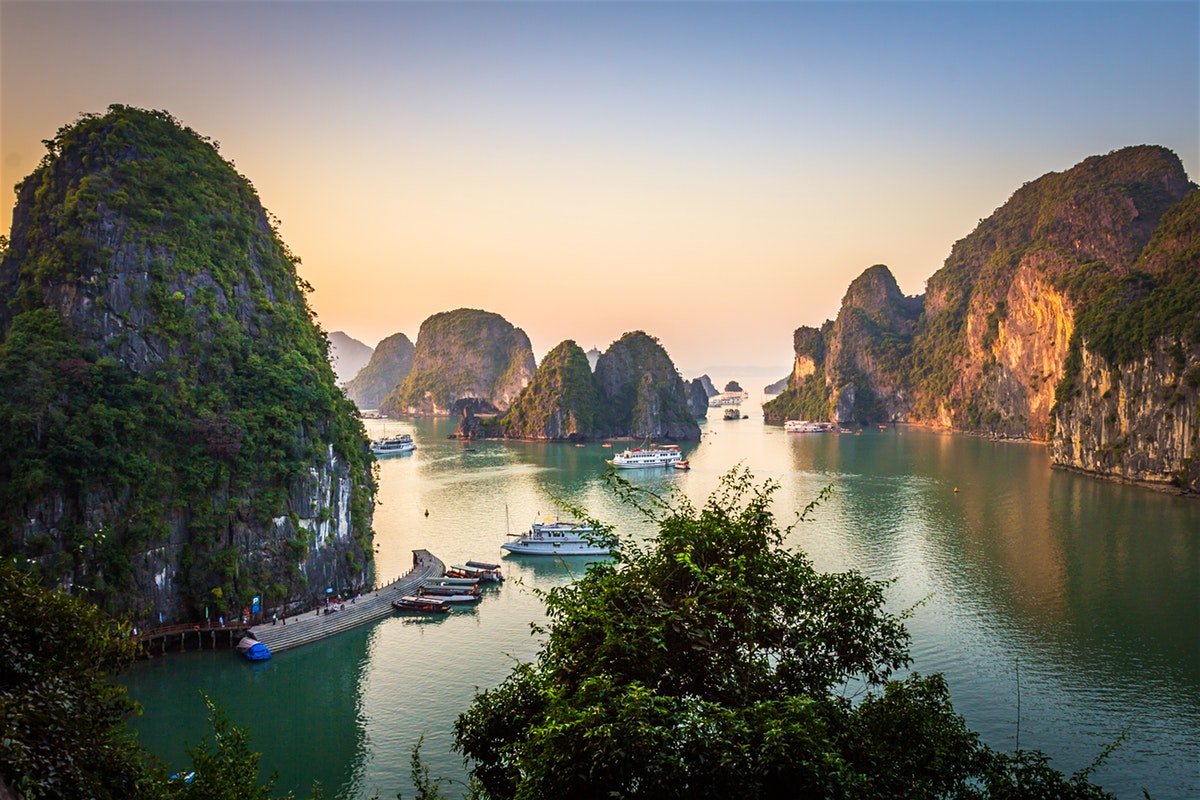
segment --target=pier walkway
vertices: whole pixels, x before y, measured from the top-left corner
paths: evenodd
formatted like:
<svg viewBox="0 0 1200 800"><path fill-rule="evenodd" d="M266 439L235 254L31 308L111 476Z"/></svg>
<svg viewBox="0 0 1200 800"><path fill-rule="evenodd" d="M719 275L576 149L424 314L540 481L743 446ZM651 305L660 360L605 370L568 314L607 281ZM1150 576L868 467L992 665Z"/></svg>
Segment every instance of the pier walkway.
<svg viewBox="0 0 1200 800"><path fill-rule="evenodd" d="M249 630L249 635L266 646L273 654L300 646L389 615L393 612L391 601L405 595L414 594L424 580L445 575L445 565L427 550L413 550L413 569L395 581L357 598L353 603L349 600L338 604L339 612L326 614L322 610L312 610L293 617L287 617L285 622L257 625Z"/></svg>

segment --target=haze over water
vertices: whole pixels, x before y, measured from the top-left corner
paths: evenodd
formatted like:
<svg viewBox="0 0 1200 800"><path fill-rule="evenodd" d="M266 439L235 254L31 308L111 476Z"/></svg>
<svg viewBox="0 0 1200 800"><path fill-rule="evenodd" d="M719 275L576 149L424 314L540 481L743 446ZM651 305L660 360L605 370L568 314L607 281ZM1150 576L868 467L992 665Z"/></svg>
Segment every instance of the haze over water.
<svg viewBox="0 0 1200 800"><path fill-rule="evenodd" d="M780 484L775 510L784 525L828 484L834 492L789 538L824 570L858 569L875 578L896 580L888 595L892 610L911 608L913 670L946 673L956 710L994 747L1012 750L1017 744L1019 674L1021 748L1043 748L1066 774L1082 768L1125 731L1127 741L1095 775L1099 783L1122 798L1139 798L1144 785L1157 800L1200 797L1200 637L1200 502L1051 470L1045 448L900 427L854 435L792 434L762 425L755 402L749 421L708 420L700 443L686 448L692 471L651 471L629 475L635 484L660 493L678 489L698 505L718 486L718 477L738 463ZM474 608L437 620L395 617L251 666L227 651L162 658L139 666L123 678L148 711L136 724L151 749L180 766L185 741L195 741L207 730L197 692L202 686L227 708L235 722L249 726L267 767L280 769L283 786L305 788L317 778L330 790L352 784L361 795L409 793L409 753L420 735L433 773L464 779L461 760L451 749L453 723L476 689L494 686L538 649L529 625L544 618L535 592L566 581L584 565L505 556L506 583ZM471 447L446 439L450 421L369 421L373 434L412 431L419 446L413 454L381 461L380 505L376 513L378 575L385 580L409 569L412 549L425 547L450 564L468 559L499 560L507 526L519 533L538 512L552 514L556 497L584 506L626 538L643 539L654 529L611 495L602 478L607 449L594 445L476 442Z"/></svg>

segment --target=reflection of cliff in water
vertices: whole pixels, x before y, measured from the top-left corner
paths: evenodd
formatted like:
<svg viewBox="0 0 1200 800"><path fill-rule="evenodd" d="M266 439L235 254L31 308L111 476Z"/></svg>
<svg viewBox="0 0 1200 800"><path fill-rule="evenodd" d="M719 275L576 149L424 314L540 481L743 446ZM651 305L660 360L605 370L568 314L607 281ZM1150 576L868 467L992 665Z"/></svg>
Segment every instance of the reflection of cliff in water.
<svg viewBox="0 0 1200 800"><path fill-rule="evenodd" d="M1050 468L1048 456L1041 446L938 433L905 426L883 432L867 431L860 436L817 434L792 437L792 465L797 471L817 473L835 484L835 494L816 516L836 515L844 564L882 578L911 578L910 570L920 575L917 587L897 601L903 605L936 590L935 604L971 614L1000 638L1013 635L1029 638L1067 677L1075 671L1079 652L1086 649L1090 665L1122 671L1136 663L1176 681L1176 690L1200 699L1200 586L1195 581L1200 565L1200 503L1133 487L1104 483Z"/></svg>
<svg viewBox="0 0 1200 800"><path fill-rule="evenodd" d="M344 787L358 787L365 764L360 761L367 749L361 711L363 671L374 626L364 626L276 656L268 661L249 664L229 650L201 653L172 654L139 664L121 676L132 697L144 706L144 714L130 720L144 746L166 762L171 771L187 765L186 750L212 734L201 697L201 691L223 707L232 724L249 728L252 750L262 753L260 779L265 780L273 770L278 770L277 796L290 790L307 797L313 780L319 781L329 797Z"/></svg>

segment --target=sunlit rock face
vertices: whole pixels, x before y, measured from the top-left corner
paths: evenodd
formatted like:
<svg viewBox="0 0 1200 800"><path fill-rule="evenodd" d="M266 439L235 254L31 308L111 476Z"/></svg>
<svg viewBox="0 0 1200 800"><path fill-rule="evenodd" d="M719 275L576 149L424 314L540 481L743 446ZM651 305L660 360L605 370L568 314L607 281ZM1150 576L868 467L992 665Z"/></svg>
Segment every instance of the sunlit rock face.
<svg viewBox="0 0 1200 800"><path fill-rule="evenodd" d="M850 286L836 320L795 331L795 363L786 391L763 407L768 422L797 417L867 422L899 420L976 433L1049 442L1055 464L1115 478L1195 489L1196 356L1200 327L1194 309L1200 307L1200 197L1175 154L1161 147L1137 146L1090 158L1062 173L1050 173L1026 184L969 235L955 244L943 267L929 278L923 298L903 298L884 266L871 267Z"/></svg>
<svg viewBox="0 0 1200 800"><path fill-rule="evenodd" d="M535 364L529 337L498 314L474 309L459 309L433 315L422 323L415 347L411 369L400 385L387 395L379 405L379 412L392 416L428 414L448 417L456 401L469 398L480 401L495 412L506 411L519 393L533 377Z"/></svg>

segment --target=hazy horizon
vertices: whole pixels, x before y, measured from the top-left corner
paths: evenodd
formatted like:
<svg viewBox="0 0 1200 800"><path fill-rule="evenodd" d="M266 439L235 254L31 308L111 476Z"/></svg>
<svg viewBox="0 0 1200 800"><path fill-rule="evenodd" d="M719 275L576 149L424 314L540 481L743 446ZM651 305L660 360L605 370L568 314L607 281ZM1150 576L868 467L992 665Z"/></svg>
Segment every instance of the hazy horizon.
<svg viewBox="0 0 1200 800"><path fill-rule="evenodd" d="M779 379L791 369L793 330L834 317L849 283L873 264L887 264L906 295L918 295L954 245L1028 181L1124 146L1157 143L1177 152L1193 181L1200 172L1200 9L1195 2L808 3L37 2L6 0L0 7L0 177L9 188L34 170L55 130L116 103L162 110L219 143L222 155L253 183L314 290L309 300L322 326L371 345L399 331L415 341L422 320L464 306L496 312L528 334L538 359L565 338L602 350L630 329L656 336L686 377ZM13 195L3 203L0 230L9 230ZM713 366L743 365L739 374L714 375Z"/></svg>

